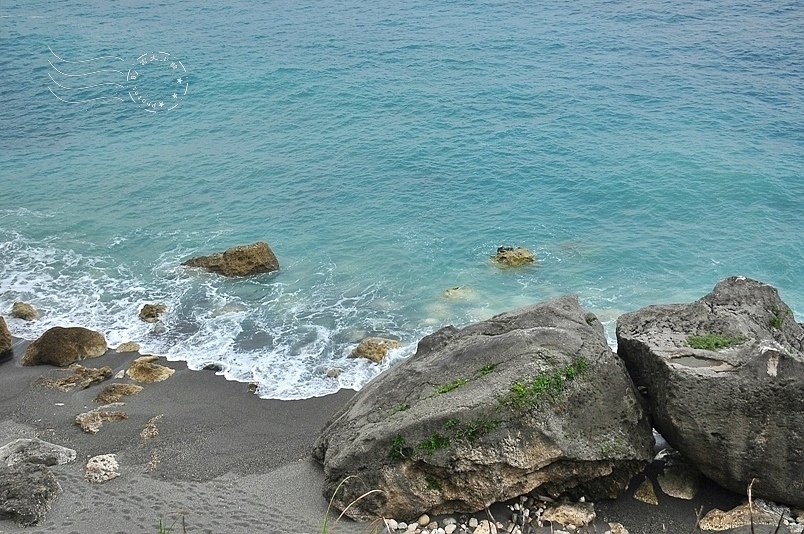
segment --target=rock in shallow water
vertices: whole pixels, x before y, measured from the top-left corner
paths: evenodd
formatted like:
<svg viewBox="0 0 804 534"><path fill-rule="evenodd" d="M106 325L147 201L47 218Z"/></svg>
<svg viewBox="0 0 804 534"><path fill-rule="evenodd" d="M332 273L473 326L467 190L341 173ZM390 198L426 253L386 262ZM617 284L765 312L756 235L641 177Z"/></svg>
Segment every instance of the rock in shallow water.
<svg viewBox="0 0 804 534"><path fill-rule="evenodd" d="M139 317L142 321L150 323L154 323L160 321L161 315L165 313L167 309L166 305L162 304L144 304L139 313Z"/></svg>
<svg viewBox="0 0 804 534"><path fill-rule="evenodd" d="M230 248L223 252L213 254L209 256L202 256L190 259L181 264L185 266L195 267L226 276L236 277L276 271L279 267L278 260L266 242L257 242L249 245L238 246Z"/></svg>
<svg viewBox="0 0 804 534"><path fill-rule="evenodd" d="M30 304L18 301L13 304L11 311L11 316L27 321L33 321L37 319L39 315L36 309Z"/></svg>
<svg viewBox="0 0 804 534"><path fill-rule="evenodd" d="M318 440L313 455L324 464L327 500L347 475L360 475L345 482L332 502L341 510L370 488L384 491L359 501L346 512L352 518L410 517L427 510L436 514L480 510L489 504L519 496L537 488L544 494L594 497L616 497L652 457L652 432L621 361L608 348L600 322L587 316L575 297L565 297L494 317L460 330L448 327L422 339L415 355L374 379L334 416Z"/></svg>
<svg viewBox="0 0 804 534"><path fill-rule="evenodd" d="M495 255L490 258L498 265L506 267L517 267L534 263L535 257L531 251L523 247L514 247L500 246L497 250Z"/></svg>
<svg viewBox="0 0 804 534"><path fill-rule="evenodd" d="M30 366L47 364L64 367L81 360L102 356L107 351L107 344L102 334L85 328L77 327L53 327L46 331L36 340L29 345L21 361L22 365Z"/></svg>
<svg viewBox="0 0 804 534"><path fill-rule="evenodd" d="M369 337L360 342L350 355L353 358L364 358L378 364L382 362L390 350L400 347L400 343L396 340L378 337Z"/></svg>
<svg viewBox="0 0 804 534"><path fill-rule="evenodd" d="M773 287L744 277L732 277L717 284L711 293L691 304L652 306L621 316L617 323L618 352L623 358L636 385L646 388L648 405L656 427L667 440L705 475L730 490L744 494L753 478L755 495L794 505L804 505L804 379L804 329L793 320L792 313Z"/></svg>

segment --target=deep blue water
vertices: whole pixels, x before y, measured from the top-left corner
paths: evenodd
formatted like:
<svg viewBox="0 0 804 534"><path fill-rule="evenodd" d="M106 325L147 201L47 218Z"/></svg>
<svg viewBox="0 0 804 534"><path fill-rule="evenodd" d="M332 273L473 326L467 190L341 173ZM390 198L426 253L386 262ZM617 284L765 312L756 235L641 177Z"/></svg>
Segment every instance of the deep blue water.
<svg viewBox="0 0 804 534"><path fill-rule="evenodd" d="M708 292L720 278L740 273L775 285L801 321L804 313L804 11L801 2L475 2L227 2L217 7L198 2L10 2L0 3L0 311L18 299L33 302L45 317L32 325L10 320L13 333L30 339L57 323L101 329L112 344L137 340L145 349L199 366L208 361L224 362L228 378L259 381L261 396L296 399L359 386L383 368L345 358L358 340L372 333L400 338L406 346L391 361L410 355L420 337L447 323L459 325L555 295L574 293L606 323L611 338L616 315L652 303L692 301ZM279 273L245 280L228 280L179 268L182 259L259 239L268 240L283 266ZM529 246L540 258L536 266L516 271L499 270L488 261L497 245ZM168 303L164 329L141 323L135 316L143 302ZM163 109L151 114L129 96L133 87ZM444 299L442 290L457 285L468 287L466 299ZM143 54L170 53L169 61L136 63ZM345 369L337 381L322 376L331 365Z"/></svg>

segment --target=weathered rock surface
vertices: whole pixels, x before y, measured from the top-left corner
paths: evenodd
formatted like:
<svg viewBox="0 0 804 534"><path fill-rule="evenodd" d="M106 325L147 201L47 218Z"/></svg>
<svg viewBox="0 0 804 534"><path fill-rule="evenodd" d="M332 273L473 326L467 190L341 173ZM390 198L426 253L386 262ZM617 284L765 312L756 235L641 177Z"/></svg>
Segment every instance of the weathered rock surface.
<svg viewBox="0 0 804 534"><path fill-rule="evenodd" d="M152 323L158 322L167 309L166 305L162 304L144 304L139 313L139 319L145 322Z"/></svg>
<svg viewBox="0 0 804 534"><path fill-rule="evenodd" d="M749 526L752 520L755 525L777 525L781 515L790 520L790 510L760 499L753 499L750 510L747 502L725 512L718 509L711 510L700 520L699 525L702 530L709 531L722 531Z"/></svg>
<svg viewBox="0 0 804 534"><path fill-rule="evenodd" d="M0 362L13 357L13 350L12 348L13 340L4 318L0 315Z"/></svg>
<svg viewBox="0 0 804 534"><path fill-rule="evenodd" d="M384 360L389 350L400 347L400 343L396 340L378 337L370 337L362 340L352 352L349 357L356 358L364 358L378 364Z"/></svg>
<svg viewBox="0 0 804 534"><path fill-rule="evenodd" d="M87 358L101 357L107 350L107 344L102 334L85 328L77 327L53 327L46 331L36 340L29 345L21 361L22 365L41 365L46 364L64 367Z"/></svg>
<svg viewBox="0 0 804 534"><path fill-rule="evenodd" d="M700 475L697 469L686 461L679 453L673 452L665 457L663 470L657 475L657 481L662 491L667 495L676 498L686 500L692 500L698 492L700 481Z"/></svg>
<svg viewBox="0 0 804 534"><path fill-rule="evenodd" d="M92 483L102 483L111 480L120 476L119 467L116 454L106 454L92 457L88 461L85 470L85 481Z"/></svg>
<svg viewBox="0 0 804 534"><path fill-rule="evenodd" d="M34 464L47 466L62 465L76 460L76 451L62 446L43 441L37 438L21 438L0 447L0 463L10 467L24 463Z"/></svg>
<svg viewBox="0 0 804 534"><path fill-rule="evenodd" d="M658 500L653 483L650 479L645 479L636 490L633 496L634 499L647 504L658 505Z"/></svg>
<svg viewBox="0 0 804 534"><path fill-rule="evenodd" d="M0 519L12 519L23 526L33 525L41 521L50 510L53 500L62 490L55 477L49 469L42 465L23 463L12 467L0 466Z"/></svg>
<svg viewBox="0 0 804 534"><path fill-rule="evenodd" d="M635 383L648 391L646 401L656 427L672 446L681 453L706 476L733 491L743 493L753 478L758 479L753 488L755 495L793 505L804 506L804 401L804 331L773 287L744 277L732 277L717 284L711 293L691 304L652 306L621 316L617 323L618 352L624 360ZM714 348L724 344L729 346L714 350L692 348L690 344ZM688 336L710 336L696 339Z"/></svg>
<svg viewBox="0 0 804 534"><path fill-rule="evenodd" d="M11 311L11 316L27 321L33 321L38 319L39 315L37 310L30 304L18 301L13 304Z"/></svg>
<svg viewBox="0 0 804 534"><path fill-rule="evenodd" d="M596 516L593 503L585 502L578 502L576 503L558 503L547 506L543 515L543 519L547 521L558 523L565 526L570 525L577 527L582 527L592 522Z"/></svg>
<svg viewBox="0 0 804 534"><path fill-rule="evenodd" d="M68 369L59 369L58 372L65 372L70 371L69 375L56 378L45 376L41 377L36 381L40 384L50 388L66 392L70 391L76 388L81 389L85 389L94 384L102 382L112 376L112 369L109 367L93 368L89 368L76 364L72 364Z"/></svg>
<svg viewBox="0 0 804 534"><path fill-rule="evenodd" d="M142 391L144 387L134 384L114 383L107 386L96 396L95 401L96 402L104 404L116 403L124 396L135 395Z"/></svg>
<svg viewBox="0 0 804 534"><path fill-rule="evenodd" d="M138 352L141 348L139 344L135 342L126 342L119 345L115 350L116 352L121 353Z"/></svg>
<svg viewBox="0 0 804 534"><path fill-rule="evenodd" d="M75 423L80 426L83 431L88 433L95 434L100 430L104 422L124 420L128 418L128 413L115 409L125 405L122 403L111 403L78 415L75 418Z"/></svg>
<svg viewBox="0 0 804 534"><path fill-rule="evenodd" d="M531 251L523 247L514 247L502 246L497 248L496 254L490 258L498 265L509 267L517 267L534 263L535 257Z"/></svg>
<svg viewBox="0 0 804 534"><path fill-rule="evenodd" d="M459 330L448 326L422 339L415 355L374 379L335 415L318 439L313 454L324 465L326 498L330 500L336 487L351 474L332 501L340 510L369 489L383 490L356 503L345 513L354 518L411 517L427 510L436 514L480 510L489 504L522 495L538 488L542 494L592 498L616 497L624 490L630 478L652 459L652 432L622 363L608 348L600 322L581 308L576 297L564 297L501 315Z"/></svg>
<svg viewBox="0 0 804 534"><path fill-rule="evenodd" d="M150 383L159 382L165 380L174 374L175 370L152 362L159 361L159 356L146 355L135 359L130 365L127 371L128 376L135 381L143 383Z"/></svg>
<svg viewBox="0 0 804 534"><path fill-rule="evenodd" d="M183 266L195 267L226 276L244 276L275 271L279 269L278 260L266 242L257 242L249 245L238 246L230 248L225 251L207 256L196 257L183 262Z"/></svg>

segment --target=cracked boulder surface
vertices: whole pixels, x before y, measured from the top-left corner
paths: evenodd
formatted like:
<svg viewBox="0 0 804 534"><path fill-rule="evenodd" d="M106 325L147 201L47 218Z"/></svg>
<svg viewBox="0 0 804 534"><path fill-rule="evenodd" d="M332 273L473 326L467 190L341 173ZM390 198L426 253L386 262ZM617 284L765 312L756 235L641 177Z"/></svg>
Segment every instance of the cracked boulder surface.
<svg viewBox="0 0 804 534"><path fill-rule="evenodd" d="M705 475L727 489L744 494L753 478L754 495L797 506L804 506L804 342L804 331L774 287L745 277L732 277L718 283L712 292L694 303L652 306L621 316L617 323L618 354L622 357L635 384L646 392L645 401L657 430Z"/></svg>
<svg viewBox="0 0 804 534"><path fill-rule="evenodd" d="M599 320L581 308L576 297L566 296L514 311L459 329L449 326L421 339L415 355L394 366L370 382L331 419L318 439L312 455L324 465L326 498L342 510L368 490L379 490L353 504L345 514L360 521L376 517L414 517L424 513L472 512L537 489L544 494L592 499L616 497L625 489L629 479L651 461L653 440L650 426L624 366L608 346Z"/></svg>

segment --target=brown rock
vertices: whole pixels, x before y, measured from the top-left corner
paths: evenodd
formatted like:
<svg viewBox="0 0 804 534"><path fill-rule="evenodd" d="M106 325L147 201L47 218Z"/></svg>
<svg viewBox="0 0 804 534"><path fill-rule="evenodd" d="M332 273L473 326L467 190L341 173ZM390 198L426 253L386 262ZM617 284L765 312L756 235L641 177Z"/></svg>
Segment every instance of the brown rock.
<svg viewBox="0 0 804 534"><path fill-rule="evenodd" d="M85 389L93 385L109 378L112 374L112 370L110 367L92 368L83 367L79 364L73 364L68 368L59 370L60 372L71 371L70 375L59 378L47 377L42 377L36 382L46 387L66 392L73 390L74 388Z"/></svg>
<svg viewBox="0 0 804 534"><path fill-rule="evenodd" d="M789 508L775 505L760 499L754 499L750 510L747 502L727 511L716 509L711 510L699 521L699 526L702 530L713 531L723 531L751 525L753 519L753 524L776 525L783 514L790 520Z"/></svg>
<svg viewBox="0 0 804 534"><path fill-rule="evenodd" d="M128 376L137 382L148 383L160 382L170 377L176 371L168 367L153 363L159 360L159 356L152 356L148 355L136 359L132 362L127 371Z"/></svg>
<svg viewBox="0 0 804 534"><path fill-rule="evenodd" d="M549 505L545 510L542 516L543 520L560 523L562 525L572 525L576 527L582 527L594 520L596 516L593 503L582 502L576 503L565 503Z"/></svg>
<svg viewBox="0 0 804 534"><path fill-rule="evenodd" d="M36 320L39 316L38 312L32 305L22 302L17 301L13 304L11 312L11 316L27 321L32 321Z"/></svg>
<svg viewBox="0 0 804 534"><path fill-rule="evenodd" d="M389 350L400 347L400 343L395 340L377 337L372 337L362 340L349 356L353 358L364 358L378 364L382 362L386 356Z"/></svg>
<svg viewBox="0 0 804 534"><path fill-rule="evenodd" d="M22 359L21 363L28 366L48 364L63 367L84 359L102 356L107 351L107 344L102 334L85 328L77 327L64 328L60 327L53 327L45 332L36 340L29 345Z"/></svg>
<svg viewBox="0 0 804 534"><path fill-rule="evenodd" d="M650 479L646 479L636 490L633 496L638 501L653 505L658 505L658 501L652 481Z"/></svg>
<svg viewBox="0 0 804 534"><path fill-rule="evenodd" d="M529 264L534 263L535 257L531 251L523 247L514 247L500 246L497 250L495 255L490 257L497 265L508 267L517 267Z"/></svg>
<svg viewBox="0 0 804 534"><path fill-rule="evenodd" d="M12 337L3 317L0 317L0 361L13 357L12 342Z"/></svg>
<svg viewBox="0 0 804 534"><path fill-rule="evenodd" d="M116 421L128 419L128 413L113 409L125 405L122 403L112 403L81 414L77 415L74 422L81 427L84 432L93 434L98 432L105 421Z"/></svg>
<svg viewBox="0 0 804 534"><path fill-rule="evenodd" d="M161 316L167 309L164 304L145 304L142 308L139 313L139 317L142 321L150 323L154 323L159 321Z"/></svg>
<svg viewBox="0 0 804 534"><path fill-rule="evenodd" d="M118 353L123 353L138 352L141 348L139 344L135 342L126 342L119 345L115 350Z"/></svg>
<svg viewBox="0 0 804 534"><path fill-rule="evenodd" d="M95 397L95 402L106 404L115 403L119 401L124 396L133 395L138 393L143 390L143 387L138 385L132 384L115 383L107 386Z"/></svg>
<svg viewBox="0 0 804 534"><path fill-rule="evenodd" d="M266 242L257 242L249 245L238 246L230 248L223 252L205 256L198 257L185 261L182 265L201 268L205 270L226 276L244 276L275 271L279 269L278 260Z"/></svg>
<svg viewBox="0 0 804 534"><path fill-rule="evenodd" d="M146 425L140 433L140 436L143 441L145 441L156 438L159 434L159 430L156 424L164 415L159 415L150 419L146 424Z"/></svg>
<svg viewBox="0 0 804 534"><path fill-rule="evenodd" d="M608 524L609 528L606 532L606 534L629 534L628 530L621 523L615 522L609 522Z"/></svg>

